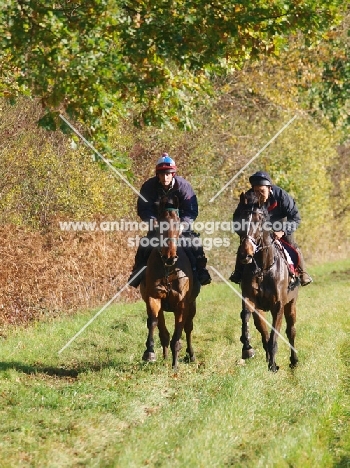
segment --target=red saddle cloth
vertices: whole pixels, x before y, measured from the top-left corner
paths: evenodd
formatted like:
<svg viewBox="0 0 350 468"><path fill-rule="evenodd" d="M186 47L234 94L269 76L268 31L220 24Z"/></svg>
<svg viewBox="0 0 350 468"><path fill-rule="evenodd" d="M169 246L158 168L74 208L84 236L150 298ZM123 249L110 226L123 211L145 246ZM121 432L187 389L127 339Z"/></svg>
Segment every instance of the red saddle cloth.
<svg viewBox="0 0 350 468"><path fill-rule="evenodd" d="M294 266L294 271L291 271L294 275L297 271L297 269L299 265L299 255L297 251L293 246L283 239L280 239L280 241L283 246L288 253L293 263L293 265L289 265L291 270L293 269L290 267Z"/></svg>

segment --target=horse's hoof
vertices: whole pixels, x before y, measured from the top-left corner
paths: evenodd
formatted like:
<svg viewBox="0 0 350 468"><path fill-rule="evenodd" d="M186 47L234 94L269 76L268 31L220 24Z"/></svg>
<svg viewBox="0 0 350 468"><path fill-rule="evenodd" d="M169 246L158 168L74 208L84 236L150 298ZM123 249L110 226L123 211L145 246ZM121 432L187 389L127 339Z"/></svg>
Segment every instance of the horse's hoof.
<svg viewBox="0 0 350 468"><path fill-rule="evenodd" d="M255 356L255 352L254 348L248 348L250 349L246 349L242 350L242 359L247 359L251 358Z"/></svg>
<svg viewBox="0 0 350 468"><path fill-rule="evenodd" d="M151 352L145 351L143 355L142 360L148 362L155 362L156 360L156 354L153 352Z"/></svg>
<svg viewBox="0 0 350 468"><path fill-rule="evenodd" d="M275 365L277 364L273 364L268 366L269 371L276 373L279 369L279 366Z"/></svg>
<svg viewBox="0 0 350 468"><path fill-rule="evenodd" d="M187 354L184 359L184 362L188 363L192 363L196 362L196 360L195 355L192 355L192 356L188 354Z"/></svg>
<svg viewBox="0 0 350 468"><path fill-rule="evenodd" d="M298 361L297 361L293 363L290 363L289 367L292 369L295 369L298 365Z"/></svg>

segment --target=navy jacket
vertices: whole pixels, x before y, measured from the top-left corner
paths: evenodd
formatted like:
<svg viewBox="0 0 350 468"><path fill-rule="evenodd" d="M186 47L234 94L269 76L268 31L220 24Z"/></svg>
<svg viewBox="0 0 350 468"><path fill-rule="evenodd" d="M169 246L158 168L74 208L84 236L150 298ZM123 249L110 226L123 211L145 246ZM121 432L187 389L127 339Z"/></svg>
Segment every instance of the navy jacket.
<svg viewBox="0 0 350 468"><path fill-rule="evenodd" d="M286 235L291 235L298 227L300 225L301 219L297 206L293 198L284 190L278 186L272 185L272 191L266 203L272 225L274 229L274 222L279 222L284 221L282 229L279 229L277 224L275 230L283 230ZM233 221L237 221L240 210L239 204L233 215ZM252 188L247 192L253 192Z"/></svg>
<svg viewBox="0 0 350 468"><path fill-rule="evenodd" d="M173 186L167 191L165 191L156 175L145 182L142 186L140 192L143 197L148 201L146 202L140 197L138 198L137 205L137 211L142 221L149 222L152 218L154 219L158 217L157 204L163 195L177 195L179 202L179 215L181 220L191 225L198 215L198 205L197 198L190 183L180 176L175 176L173 180L174 182Z"/></svg>

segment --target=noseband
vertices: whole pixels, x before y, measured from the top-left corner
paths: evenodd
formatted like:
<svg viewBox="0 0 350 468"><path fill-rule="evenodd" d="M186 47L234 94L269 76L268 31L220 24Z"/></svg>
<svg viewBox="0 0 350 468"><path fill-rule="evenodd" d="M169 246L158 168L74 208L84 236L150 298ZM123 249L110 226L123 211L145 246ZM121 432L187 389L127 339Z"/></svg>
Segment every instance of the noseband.
<svg viewBox="0 0 350 468"><path fill-rule="evenodd" d="M176 263L178 259L178 255L172 256L174 257L167 258L166 256L162 255L161 256L161 251L159 251L163 264L166 269L169 269L173 267Z"/></svg>
<svg viewBox="0 0 350 468"><path fill-rule="evenodd" d="M250 241L253 246L253 251L254 249L253 256L261 250L265 248L265 247L262 246L262 241L260 236L257 242L252 236L248 235L245 236L242 236L240 240L240 244L242 245L245 240L246 240Z"/></svg>

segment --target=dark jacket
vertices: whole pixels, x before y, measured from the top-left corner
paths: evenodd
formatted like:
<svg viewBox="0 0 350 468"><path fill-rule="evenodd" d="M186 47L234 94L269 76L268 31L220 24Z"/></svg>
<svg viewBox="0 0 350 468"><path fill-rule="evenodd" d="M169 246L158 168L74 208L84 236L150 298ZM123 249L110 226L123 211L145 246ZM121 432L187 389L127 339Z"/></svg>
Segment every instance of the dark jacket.
<svg viewBox="0 0 350 468"><path fill-rule="evenodd" d="M300 225L301 219L298 209L294 200L287 192L278 186L272 185L272 191L266 203L267 208L270 216L270 220L273 230L278 231L283 230L286 235L291 235L298 227ZM240 210L240 206L239 204L233 215L233 221L237 221ZM252 188L247 192L253 192ZM281 228L280 222L284 222Z"/></svg>
<svg viewBox="0 0 350 468"><path fill-rule="evenodd" d="M196 196L190 183L180 176L174 176L174 185L166 192L159 181L157 176L155 176L146 181L142 186L140 192L143 197L148 201L146 202L140 197L138 198L137 205L137 211L142 221L149 222L152 218L154 219L158 217L157 204L163 195L177 195L179 202L179 215L181 220L191 225L198 215L198 204Z"/></svg>

